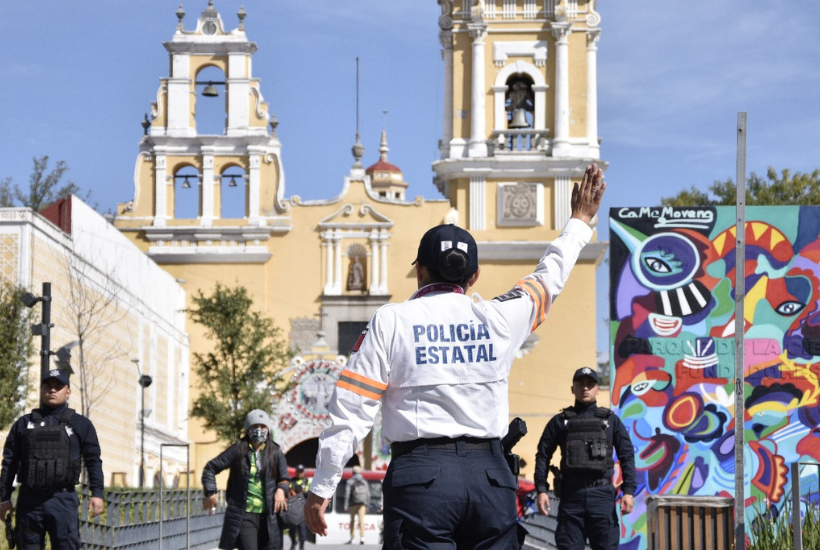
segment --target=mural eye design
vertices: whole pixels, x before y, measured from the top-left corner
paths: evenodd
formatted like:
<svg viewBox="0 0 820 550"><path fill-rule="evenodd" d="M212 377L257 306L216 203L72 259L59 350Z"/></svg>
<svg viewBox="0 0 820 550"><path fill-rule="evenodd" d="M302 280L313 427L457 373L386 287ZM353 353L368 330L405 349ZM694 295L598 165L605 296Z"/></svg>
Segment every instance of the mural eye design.
<svg viewBox="0 0 820 550"><path fill-rule="evenodd" d="M648 270L658 275L671 274L676 274L681 272L680 262L673 259L669 255L663 254L661 251L656 253L645 253L643 259L644 264Z"/></svg>
<svg viewBox="0 0 820 550"><path fill-rule="evenodd" d="M677 288L690 282L694 277L700 265L700 256L694 244L684 236L673 233L661 233L649 237L641 243L633 254L632 262L633 272L642 284L652 290L668 290Z"/></svg>
<svg viewBox="0 0 820 550"><path fill-rule="evenodd" d="M653 382L647 381L637 382L632 385L632 390L633 394L639 396L647 393L653 384Z"/></svg>
<svg viewBox="0 0 820 550"><path fill-rule="evenodd" d="M800 312L805 306L805 304L795 301L785 301L776 307L775 310L777 313L783 316L791 316L796 314Z"/></svg>

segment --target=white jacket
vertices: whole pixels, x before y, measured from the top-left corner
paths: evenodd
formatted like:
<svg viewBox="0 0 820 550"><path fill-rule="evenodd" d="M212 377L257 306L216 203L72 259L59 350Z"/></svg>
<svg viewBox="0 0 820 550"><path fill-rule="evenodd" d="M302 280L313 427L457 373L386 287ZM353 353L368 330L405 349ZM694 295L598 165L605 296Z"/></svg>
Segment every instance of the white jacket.
<svg viewBox="0 0 820 550"><path fill-rule="evenodd" d="M551 303L562 289L581 251L593 234L591 228L580 220L570 219L560 237L551 243L534 272L517 282L511 291L490 301L483 300L476 294L468 298L457 285L437 283L420 288L407 302L385 305L378 309L355 346L346 369L342 373L329 405L332 424L320 436L316 470L311 487L313 494L330 499L340 480L343 466L370 430L379 407L382 411L382 436L386 443L424 438L469 436L480 438L500 438L506 434L509 420L508 389L507 380L515 354L532 331L545 320Z"/></svg>

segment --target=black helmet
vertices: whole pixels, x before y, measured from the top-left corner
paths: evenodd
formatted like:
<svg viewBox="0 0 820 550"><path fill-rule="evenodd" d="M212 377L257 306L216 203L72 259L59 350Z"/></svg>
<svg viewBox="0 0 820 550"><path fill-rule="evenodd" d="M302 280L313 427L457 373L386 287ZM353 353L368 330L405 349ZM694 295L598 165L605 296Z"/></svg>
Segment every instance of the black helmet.
<svg viewBox="0 0 820 550"><path fill-rule="evenodd" d="M304 469L304 465L300 464L296 466L296 472L303 472L305 468Z"/></svg>

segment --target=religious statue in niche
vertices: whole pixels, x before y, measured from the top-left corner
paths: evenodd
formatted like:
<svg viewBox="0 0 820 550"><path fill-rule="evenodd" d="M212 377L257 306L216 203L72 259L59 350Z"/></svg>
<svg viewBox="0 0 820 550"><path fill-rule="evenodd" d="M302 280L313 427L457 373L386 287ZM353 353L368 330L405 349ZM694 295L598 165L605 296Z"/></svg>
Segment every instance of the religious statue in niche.
<svg viewBox="0 0 820 550"><path fill-rule="evenodd" d="M365 284L364 267L359 256L352 256L350 259L350 263L348 279L348 291L365 291Z"/></svg>

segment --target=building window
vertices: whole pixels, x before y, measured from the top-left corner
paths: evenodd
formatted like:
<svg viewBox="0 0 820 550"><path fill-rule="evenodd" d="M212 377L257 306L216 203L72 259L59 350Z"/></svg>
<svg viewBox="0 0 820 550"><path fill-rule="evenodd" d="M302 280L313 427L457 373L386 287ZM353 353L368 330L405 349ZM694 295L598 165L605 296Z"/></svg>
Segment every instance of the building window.
<svg viewBox="0 0 820 550"><path fill-rule="evenodd" d="M367 321L345 321L338 323L338 353L341 355L349 356L359 337L367 325Z"/></svg>

